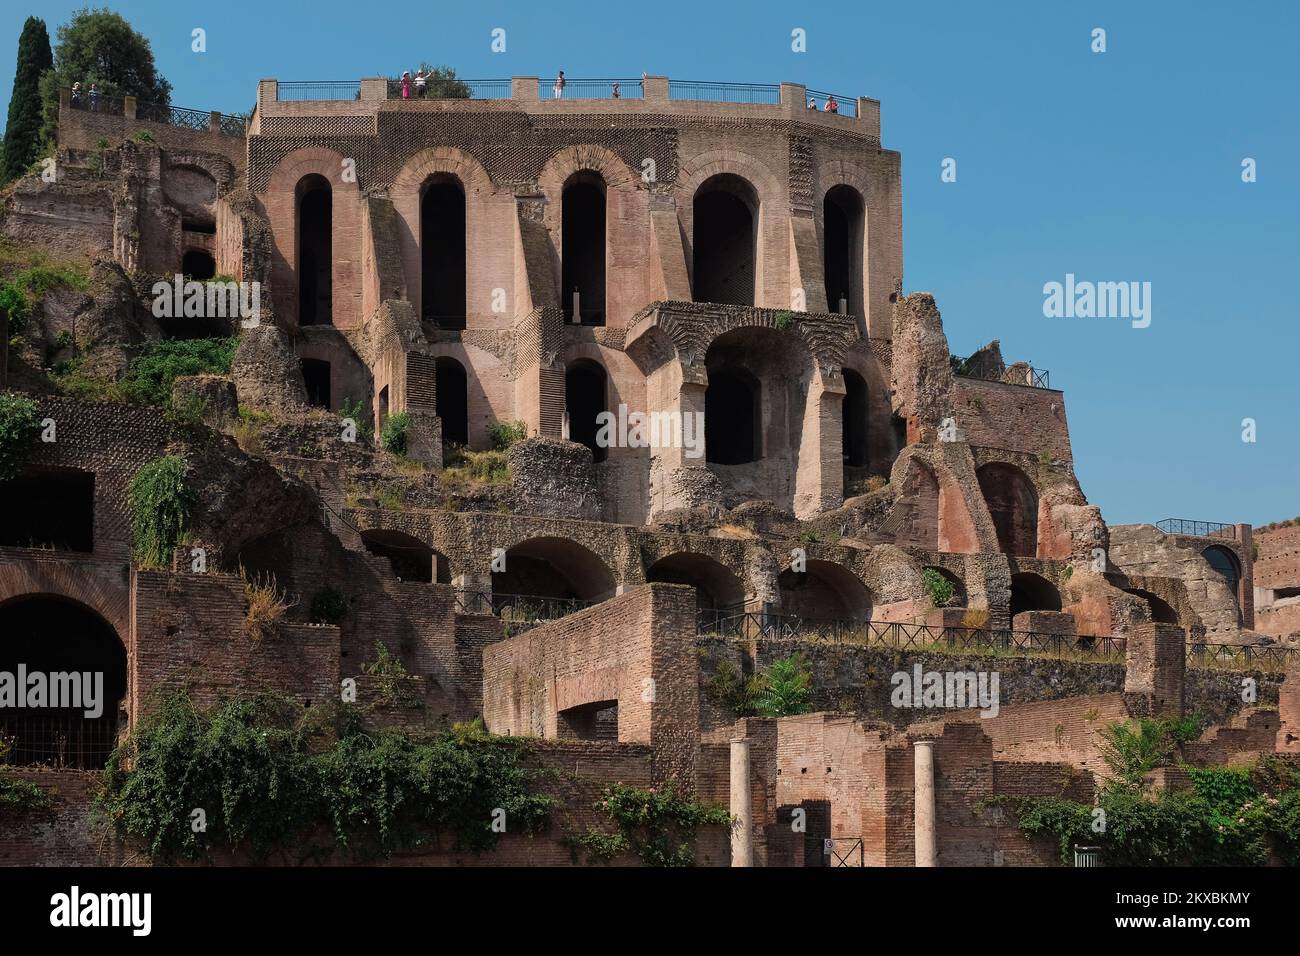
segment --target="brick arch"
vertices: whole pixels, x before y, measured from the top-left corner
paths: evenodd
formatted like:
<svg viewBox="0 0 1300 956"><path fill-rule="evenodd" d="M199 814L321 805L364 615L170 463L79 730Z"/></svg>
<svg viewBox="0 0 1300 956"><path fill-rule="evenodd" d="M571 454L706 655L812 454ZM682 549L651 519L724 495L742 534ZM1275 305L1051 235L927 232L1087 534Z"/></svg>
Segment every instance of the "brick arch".
<svg viewBox="0 0 1300 956"><path fill-rule="evenodd" d="M816 165L817 187L814 212L819 240L824 243L824 198L836 186L841 185L853 188L862 200L864 217L862 250L861 307L866 318L877 316L876 326L883 324L887 330L891 311L888 297L894 291L888 271L889 251L886 242L890 234L887 185L865 167L849 160L833 159Z"/></svg>
<svg viewBox="0 0 1300 956"><path fill-rule="evenodd" d="M24 597L57 597L82 605L100 616L112 627L126 648L131 630L129 584L122 564L105 565L46 560L18 560L0 563L0 604Z"/></svg>
<svg viewBox="0 0 1300 956"><path fill-rule="evenodd" d="M888 475L896 452L893 445L892 428L892 403L889 379L875 353L864 347L850 347L844 351L841 357L841 368L857 373L865 382L867 390L868 426L867 446L868 454L868 469L871 474Z"/></svg>
<svg viewBox="0 0 1300 956"><path fill-rule="evenodd" d="M236 174L235 166L226 158L212 154L193 152L167 152L166 157L166 168L170 170L188 168L197 169L207 174L217 183L218 195L226 190L234 181Z"/></svg>
<svg viewBox="0 0 1300 956"><path fill-rule="evenodd" d="M295 328L298 323L297 230L297 185L305 176L317 174L329 181L332 203L332 317L334 326L343 329L360 327L363 317L361 313L361 196L356 182L348 183L342 180L344 155L334 150L321 147L305 147L289 153L279 161L270 175L263 203L272 234L271 295L280 324Z"/></svg>
<svg viewBox="0 0 1300 956"><path fill-rule="evenodd" d="M458 181L465 195L466 301L466 324L471 327L470 316L489 311L490 288L501 287L513 294L513 248L504 259L508 267L503 266L501 253L492 249L508 225L497 213L514 214L514 197L507 191L498 191L487 170L479 160L466 151L450 146L438 146L421 150L410 157L396 175L389 192L397 218L406 293L418 316L422 316L421 205L424 185L432 175L452 176ZM485 255L473 254L482 249Z"/></svg>
<svg viewBox="0 0 1300 956"><path fill-rule="evenodd" d="M758 158L738 150L720 149L703 152L683 161L674 193L682 229L687 239L687 268L693 270L694 214L694 198L700 187L713 176L723 174L735 175L747 182L757 196L759 206L756 216L757 247L755 255L755 305L781 309L790 309L788 273L780 264L786 262L789 239L782 231L782 225L788 222L789 210L787 191L773 170ZM771 250L779 250L779 255L770 256L776 265L773 271L764 267ZM694 289L693 271L690 278Z"/></svg>
<svg viewBox="0 0 1300 956"><path fill-rule="evenodd" d="M564 187L575 174L587 172L598 175L605 186L606 218L605 294L606 327L621 327L627 325L635 311L653 297L649 289L645 255L651 244L649 201L649 192L639 175L620 156L603 146L580 144L561 149L546 162L538 176L538 188L547 198L541 216L555 252L550 261L556 289L562 293L562 216Z"/></svg>
<svg viewBox="0 0 1300 956"><path fill-rule="evenodd" d="M425 351L436 358L450 358L460 363L466 371L467 408L469 447L476 449L489 448L488 426L493 422L515 419L515 396L505 363L495 352L462 341L432 342Z"/></svg>

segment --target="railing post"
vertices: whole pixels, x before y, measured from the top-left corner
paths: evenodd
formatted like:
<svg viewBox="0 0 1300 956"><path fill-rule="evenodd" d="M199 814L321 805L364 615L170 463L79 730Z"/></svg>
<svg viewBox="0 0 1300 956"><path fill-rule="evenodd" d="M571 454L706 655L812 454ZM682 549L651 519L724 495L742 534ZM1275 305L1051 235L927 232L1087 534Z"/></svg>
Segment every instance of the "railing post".
<svg viewBox="0 0 1300 956"><path fill-rule="evenodd" d="M137 119L137 97L129 95L123 97L123 113L125 119L132 120Z"/></svg>
<svg viewBox="0 0 1300 956"><path fill-rule="evenodd" d="M802 84L780 83L780 105L792 113L801 114L806 110L807 96L807 87Z"/></svg>
<svg viewBox="0 0 1300 956"><path fill-rule="evenodd" d="M388 79L383 77L371 77L360 79L360 98L362 102L382 102L388 99Z"/></svg>
<svg viewBox="0 0 1300 956"><path fill-rule="evenodd" d="M539 102L539 78L535 76L529 77L511 77L511 99L524 102Z"/></svg>
<svg viewBox="0 0 1300 956"><path fill-rule="evenodd" d="M880 100L859 96L857 100L857 108L858 122L865 125L867 134L880 138Z"/></svg>
<svg viewBox="0 0 1300 956"><path fill-rule="evenodd" d="M259 81L258 87L257 102L259 107L263 106L264 104L277 101L278 97L278 81L274 79L263 79Z"/></svg>
<svg viewBox="0 0 1300 956"><path fill-rule="evenodd" d="M648 102L666 103L670 100L669 78L664 76L647 76L643 77L642 91L644 100Z"/></svg>
<svg viewBox="0 0 1300 956"><path fill-rule="evenodd" d="M211 111L209 117L209 132L215 135L219 135L221 131L222 114L218 111Z"/></svg>

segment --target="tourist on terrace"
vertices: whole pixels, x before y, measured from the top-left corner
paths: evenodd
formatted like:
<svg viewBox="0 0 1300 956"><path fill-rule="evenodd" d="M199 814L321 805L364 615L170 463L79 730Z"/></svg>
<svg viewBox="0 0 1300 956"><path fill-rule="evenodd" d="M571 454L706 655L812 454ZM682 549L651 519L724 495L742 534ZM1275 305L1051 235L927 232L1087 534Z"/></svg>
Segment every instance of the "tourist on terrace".
<svg viewBox="0 0 1300 956"><path fill-rule="evenodd" d="M825 112L832 113L838 113L838 103L833 94L829 95L825 105Z"/></svg>
<svg viewBox="0 0 1300 956"><path fill-rule="evenodd" d="M426 93L426 75L422 68L416 74L414 78L414 85L417 98L423 98Z"/></svg>
<svg viewBox="0 0 1300 956"><path fill-rule="evenodd" d="M807 104L807 110L817 111L817 107L816 102L814 98L810 97Z"/></svg>
<svg viewBox="0 0 1300 956"><path fill-rule="evenodd" d="M401 83L402 99L409 99L411 94L411 79L409 71L404 71L401 78Z"/></svg>
<svg viewBox="0 0 1300 956"><path fill-rule="evenodd" d="M74 82L71 91L71 102L74 107L79 107L81 100L81 87L79 82Z"/></svg>
<svg viewBox="0 0 1300 956"><path fill-rule="evenodd" d="M97 111L98 106L99 94L96 84L92 82L89 92L89 105L91 111Z"/></svg>
<svg viewBox="0 0 1300 956"><path fill-rule="evenodd" d="M554 98L557 99L562 98L564 89L567 82L565 78L564 71L560 70L555 81L553 88Z"/></svg>
<svg viewBox="0 0 1300 956"><path fill-rule="evenodd" d="M612 98L616 99L621 97L620 86L618 82L614 82L612 86Z"/></svg>

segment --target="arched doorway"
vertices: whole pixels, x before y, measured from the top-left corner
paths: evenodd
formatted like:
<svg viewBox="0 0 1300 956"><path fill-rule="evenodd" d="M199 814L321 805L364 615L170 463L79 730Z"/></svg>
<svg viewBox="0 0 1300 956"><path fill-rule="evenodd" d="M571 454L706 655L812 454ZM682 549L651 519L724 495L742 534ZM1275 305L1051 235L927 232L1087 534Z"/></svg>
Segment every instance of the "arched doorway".
<svg viewBox="0 0 1300 956"><path fill-rule="evenodd" d="M755 305L757 244L758 198L753 186L735 174L719 174L708 179L697 190L693 203L693 298L698 302L745 305Z"/></svg>
<svg viewBox="0 0 1300 956"><path fill-rule="evenodd" d="M1036 610L1049 611L1062 611L1062 604L1059 591L1054 584L1036 573L1028 572L1022 572L1011 575L1011 600L1010 613L1012 618L1023 612Z"/></svg>
<svg viewBox="0 0 1300 956"><path fill-rule="evenodd" d="M424 542L404 532L382 529L373 529L360 532L363 543L370 553L388 560L395 576L404 581L440 583L448 585L451 581L450 568L447 558Z"/></svg>
<svg viewBox="0 0 1300 956"><path fill-rule="evenodd" d="M468 415L467 376L464 366L455 359L444 356L436 359L435 372L436 412L441 422L443 444L468 445Z"/></svg>
<svg viewBox="0 0 1300 956"><path fill-rule="evenodd" d="M18 765L42 765L88 769L101 769L116 745L121 705L127 691L127 664L125 648L112 626L88 607L66 599L45 595L19 597L0 605L0 672L17 675L20 665L28 676L25 688L14 688L26 694L26 707L0 707L0 736L12 742L8 762ZM34 701L32 675L43 675L44 691L39 705Z"/></svg>
<svg viewBox="0 0 1300 956"><path fill-rule="evenodd" d="M706 460L711 463L730 465L758 461L762 456L761 417L761 386L757 378L745 368L733 367L709 370L705 399L705 434Z"/></svg>
<svg viewBox="0 0 1300 956"><path fill-rule="evenodd" d="M607 376L604 368L593 360L579 359L570 364L566 370L565 383L566 412L569 424L569 439L591 449L594 461L599 462L606 460L608 449L596 440L600 429L596 418L607 409Z"/></svg>
<svg viewBox="0 0 1300 956"><path fill-rule="evenodd" d="M1217 545L1213 545L1202 550L1203 556L1214 570L1222 576L1235 600L1239 601L1238 589L1241 578L1241 571L1240 564L1236 556L1230 549Z"/></svg>
<svg viewBox="0 0 1300 956"><path fill-rule="evenodd" d="M696 590L697 609L713 611L729 610L736 611L743 609L745 598L745 589L743 583L729 568L709 556L685 552L680 552L658 559L646 572L646 581L690 585Z"/></svg>
<svg viewBox="0 0 1300 956"><path fill-rule="evenodd" d="M196 281L205 282L213 278L216 273L215 261L210 253L204 250L192 249L184 253L182 261L182 273L188 278Z"/></svg>
<svg viewBox="0 0 1300 956"><path fill-rule="evenodd" d="M458 179L449 175L436 175L425 183L421 198L421 302L422 318L442 329L465 329L466 311L466 203L464 191Z"/></svg>
<svg viewBox="0 0 1300 956"><path fill-rule="evenodd" d="M332 324L332 190L327 178L318 174L311 174L300 179L296 189L297 225L298 316L300 325Z"/></svg>
<svg viewBox="0 0 1300 956"><path fill-rule="evenodd" d="M842 184L834 187L827 192L823 202L824 248L824 276L829 310L834 313L859 314L862 295L863 200L857 190Z"/></svg>
<svg viewBox="0 0 1300 956"><path fill-rule="evenodd" d="M601 558L581 544L565 538L538 537L520 543L506 551L504 569L492 571L493 606L496 613L518 619L548 619L561 616L611 597L615 588L615 579L609 568Z"/></svg>
<svg viewBox="0 0 1300 956"><path fill-rule="evenodd" d="M1161 598L1151 592L1134 588L1127 588L1126 592L1145 601L1149 606L1151 614L1151 620L1156 623L1160 623L1177 625L1180 623L1176 612L1171 605Z"/></svg>
<svg viewBox="0 0 1300 956"><path fill-rule="evenodd" d="M781 610L784 615L810 620L821 620L841 622L864 622L870 620L872 605L870 592L859 578L842 565L822 560L806 560L806 570L801 572L789 567L779 575L778 581L781 597Z"/></svg>
<svg viewBox="0 0 1300 956"><path fill-rule="evenodd" d="M302 358L300 364L306 390L308 403L313 406L328 409L332 408L331 401L331 363L326 360L307 358Z"/></svg>
<svg viewBox="0 0 1300 956"><path fill-rule="evenodd" d="M1037 553L1038 496L1033 483L1022 470L1006 463L989 463L977 469L977 480L988 507L996 531L999 548L1005 554L1034 557Z"/></svg>
<svg viewBox="0 0 1300 956"><path fill-rule="evenodd" d="M858 373L850 369L844 369L845 395L842 401L842 450L844 465L852 469L864 469L868 464L868 394L866 382Z"/></svg>
<svg viewBox="0 0 1300 956"><path fill-rule="evenodd" d="M598 173L581 171L572 175L565 184L562 195L561 292L563 310L567 321L574 322L574 292L578 293L579 320L583 325L602 326L606 324L606 185Z"/></svg>

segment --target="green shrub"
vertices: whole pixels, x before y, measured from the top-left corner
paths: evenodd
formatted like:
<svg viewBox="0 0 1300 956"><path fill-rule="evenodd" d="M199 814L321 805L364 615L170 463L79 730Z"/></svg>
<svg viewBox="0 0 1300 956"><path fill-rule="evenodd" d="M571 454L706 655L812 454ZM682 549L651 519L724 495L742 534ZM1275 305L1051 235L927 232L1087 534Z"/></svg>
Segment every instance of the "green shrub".
<svg viewBox="0 0 1300 956"><path fill-rule="evenodd" d="M201 859L214 848L246 852L257 858L299 848L313 836L332 833L336 845L358 856L390 854L393 850L427 843L431 834L449 833L457 848L479 852L495 846L494 811L502 810L510 833L536 833L548 826L553 800L532 791L534 775L520 762L526 746L521 740L488 737L471 726L418 738L392 731L366 732L354 708L305 709L291 701L265 697L237 697L204 711L182 694L161 699L109 759L97 804L118 833L142 841L150 856L160 862ZM206 831L195 832L190 815L198 807L206 814Z"/></svg>
<svg viewBox="0 0 1300 956"><path fill-rule="evenodd" d="M499 451L506 451L516 442L524 439L527 434L526 424L521 421L505 421L490 423L488 430L493 449Z"/></svg>
<svg viewBox="0 0 1300 956"><path fill-rule="evenodd" d="M161 568L169 566L172 553L186 528L195 497L186 484L187 465L181 456L169 455L143 465L136 474L130 489L130 501L133 518L134 557L143 568Z"/></svg>
<svg viewBox="0 0 1300 956"><path fill-rule="evenodd" d="M340 402L339 415L341 419L350 419L355 423L358 440L368 444L372 441L373 433L369 416L365 414L365 409L361 400L348 397Z"/></svg>
<svg viewBox="0 0 1300 956"><path fill-rule="evenodd" d="M0 393L0 481L10 480L19 474L27 460L33 445L40 431L40 417L35 402L26 396L11 392Z"/></svg>
<svg viewBox="0 0 1300 956"><path fill-rule="evenodd" d="M606 789L594 808L607 814L616 827L614 834L593 829L571 841L575 857L581 850L591 859L607 862L624 853L633 853L647 865L659 867L680 867L694 865L693 837L701 826L732 826L734 822L725 807L705 804L678 796L671 781L657 789L641 789L618 783Z"/></svg>
<svg viewBox="0 0 1300 956"><path fill-rule="evenodd" d="M757 712L761 716L774 718L804 713L811 709L809 698L811 692L812 674L806 658L800 652L785 658L776 660L763 672L761 688L756 697Z"/></svg>
<svg viewBox="0 0 1300 956"><path fill-rule="evenodd" d="M129 401L146 404L167 406L170 402L173 383L177 377L205 374L229 375L234 354L238 345L238 337L228 338L167 340L149 345L131 363L125 376L119 384L123 395Z"/></svg>
<svg viewBox="0 0 1300 956"><path fill-rule="evenodd" d="M923 573L923 582L934 608L946 608L956 592L955 585L939 571L933 568L924 568Z"/></svg>
<svg viewBox="0 0 1300 956"><path fill-rule="evenodd" d="M395 454L405 454L407 449L407 442L411 421L409 414L404 411L387 417L382 426L380 439L382 447L386 450Z"/></svg>
<svg viewBox="0 0 1300 956"><path fill-rule="evenodd" d="M1182 744L1195 738L1199 730L1199 719L1192 717L1179 719L1167 718L1143 718L1132 721L1110 723L1098 731L1102 738L1101 755L1114 776L1112 786L1131 791L1141 791L1145 774L1155 769L1168 765Z"/></svg>

